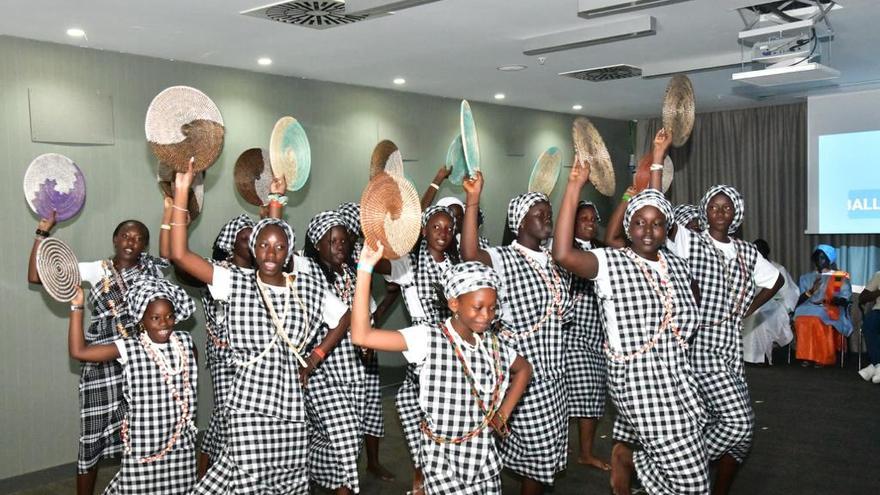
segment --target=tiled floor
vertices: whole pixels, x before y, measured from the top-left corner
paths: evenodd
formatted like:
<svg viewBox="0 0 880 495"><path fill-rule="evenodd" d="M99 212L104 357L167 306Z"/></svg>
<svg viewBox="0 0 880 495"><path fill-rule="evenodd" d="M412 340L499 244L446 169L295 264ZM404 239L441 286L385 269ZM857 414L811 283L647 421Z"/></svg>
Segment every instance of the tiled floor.
<svg viewBox="0 0 880 495"><path fill-rule="evenodd" d="M770 368L747 368L757 420L753 452L737 478L733 493L749 495L786 493L847 495L880 492L880 473L873 464L880 456L880 421L876 420L880 405L880 386L862 382L856 374L854 364L847 368L803 369L798 366L781 364ZM384 464L398 476L396 482L382 482L364 473L361 482L361 493L367 495L400 495L406 492L410 476L409 462L394 411L392 397L385 398L387 436L383 442L380 454ZM608 494L608 474L576 465L570 460L569 467L558 480L552 494ZM75 493L71 478L16 493L19 495L50 495ZM596 442L598 454L607 457L610 451L610 421L606 418L600 424ZM518 494L518 482L506 473L503 478L504 493ZM101 469L98 481L102 490L117 468L111 465ZM572 427L570 439L575 440L575 431ZM329 492L317 490L320 495Z"/></svg>

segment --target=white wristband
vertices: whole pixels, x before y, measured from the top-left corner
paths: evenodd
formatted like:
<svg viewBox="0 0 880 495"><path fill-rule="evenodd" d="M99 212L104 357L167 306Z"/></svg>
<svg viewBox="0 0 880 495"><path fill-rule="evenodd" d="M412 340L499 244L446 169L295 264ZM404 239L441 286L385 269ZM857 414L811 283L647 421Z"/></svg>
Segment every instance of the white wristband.
<svg viewBox="0 0 880 495"><path fill-rule="evenodd" d="M664 165L662 164L655 163L650 166L650 171L655 171L662 170L664 169Z"/></svg>
<svg viewBox="0 0 880 495"><path fill-rule="evenodd" d="M436 189L434 190L439 190L440 186L435 183L432 182L430 185L430 187Z"/></svg>

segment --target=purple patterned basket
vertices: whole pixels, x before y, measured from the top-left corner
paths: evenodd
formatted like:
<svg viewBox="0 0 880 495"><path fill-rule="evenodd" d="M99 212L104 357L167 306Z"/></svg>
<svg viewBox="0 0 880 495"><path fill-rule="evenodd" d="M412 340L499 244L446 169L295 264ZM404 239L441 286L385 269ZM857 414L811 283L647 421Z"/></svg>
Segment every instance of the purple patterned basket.
<svg viewBox="0 0 880 495"><path fill-rule="evenodd" d="M31 163L26 171L23 182L24 194L30 208L41 218L51 218L52 212L56 211L56 222L64 221L73 217L82 209L86 195L86 186L84 177L78 166L68 157L53 152L36 157Z"/></svg>

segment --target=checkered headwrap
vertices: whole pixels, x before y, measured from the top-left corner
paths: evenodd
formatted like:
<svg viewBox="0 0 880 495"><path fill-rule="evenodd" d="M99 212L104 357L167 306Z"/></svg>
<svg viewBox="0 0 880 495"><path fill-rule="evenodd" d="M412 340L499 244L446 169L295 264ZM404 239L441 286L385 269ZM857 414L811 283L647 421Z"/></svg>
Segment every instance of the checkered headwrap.
<svg viewBox="0 0 880 495"><path fill-rule="evenodd" d="M695 218L700 218L700 210L697 206L689 204L679 204L674 207L673 214L675 223L682 225L685 225Z"/></svg>
<svg viewBox="0 0 880 495"><path fill-rule="evenodd" d="M360 219L360 206L358 203L350 202L345 202L338 205L336 211L342 219L347 230L353 235L359 235L361 230Z"/></svg>
<svg viewBox="0 0 880 495"><path fill-rule="evenodd" d="M228 253L232 253L236 237L241 230L248 228L253 228L254 222L247 214L242 214L228 221L222 228L219 233L215 243L218 248Z"/></svg>
<svg viewBox="0 0 880 495"><path fill-rule="evenodd" d="M421 221L421 225L424 229L428 222L434 215L439 213L443 213L447 214L450 218L452 223L452 228L454 232L456 227L456 223L455 218L451 210L446 206L437 205L433 205L428 208L423 212Z"/></svg>
<svg viewBox="0 0 880 495"><path fill-rule="evenodd" d="M590 201L585 200L581 200L578 204L578 209L588 207L592 207L595 212L595 219L597 223L601 222L601 218L598 209L594 203Z"/></svg>
<svg viewBox="0 0 880 495"><path fill-rule="evenodd" d="M447 300L484 288L490 288L497 291L501 286L502 281L496 271L492 268L480 262L463 262L452 266L445 271L442 276L444 291L444 295Z"/></svg>
<svg viewBox="0 0 880 495"><path fill-rule="evenodd" d="M454 205L460 206L464 211L465 205L460 199L453 196L446 196L437 201L437 205L447 207Z"/></svg>
<svg viewBox="0 0 880 495"><path fill-rule="evenodd" d="M318 213L312 218L307 227L307 237L315 247L325 234L332 228L336 226L347 228L345 222L339 214L333 210L329 210Z"/></svg>
<svg viewBox="0 0 880 495"><path fill-rule="evenodd" d="M741 194L737 190L731 186L722 184L711 187L704 196L701 203L700 213L701 221L704 225L708 225L707 216L707 207L711 199L720 193L724 194L732 201L734 209L734 217L732 222L728 229L728 233L733 233L739 228L743 221L744 215L744 201Z"/></svg>
<svg viewBox="0 0 880 495"><path fill-rule="evenodd" d="M531 207L540 202L549 202L548 198L545 194L538 192L531 192L521 194L510 200L507 212L507 221L509 229L514 235L518 234L519 226Z"/></svg>
<svg viewBox="0 0 880 495"><path fill-rule="evenodd" d="M658 209L667 218L666 228L669 229L673 216L671 204L659 190L649 188L644 190L633 196L627 206L623 221L626 234L628 239L631 239L629 231L629 226L633 216L637 211L647 206L652 206Z"/></svg>
<svg viewBox="0 0 880 495"><path fill-rule="evenodd" d="M256 257L255 251L256 241L261 231L266 227L270 225L275 225L281 228L285 233L288 239L288 252L285 261L286 262L290 260L294 253L294 248L296 237L293 228L284 220L269 217L260 220L253 228L249 243L249 247L252 255Z"/></svg>
<svg viewBox="0 0 880 495"><path fill-rule="evenodd" d="M171 302L175 315L175 323L185 320L191 316L195 308L192 298L182 289L178 286L163 278L143 276L132 281L126 293L126 298L130 309L136 321L141 321L149 303L159 299L165 299Z"/></svg>

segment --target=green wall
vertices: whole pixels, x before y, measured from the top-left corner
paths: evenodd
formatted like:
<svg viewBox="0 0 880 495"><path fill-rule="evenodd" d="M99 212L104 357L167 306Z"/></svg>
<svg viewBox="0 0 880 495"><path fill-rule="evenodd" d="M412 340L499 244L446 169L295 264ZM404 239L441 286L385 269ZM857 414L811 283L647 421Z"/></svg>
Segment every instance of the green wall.
<svg viewBox="0 0 880 495"><path fill-rule="evenodd" d="M370 152L379 139L403 134L404 155L417 159L406 163L407 173L423 191L444 159L448 144L457 132L459 100L272 75L44 43L0 36L0 148L3 231L0 276L4 342L0 347L0 446L0 479L75 461L78 433L78 364L68 359L66 342L67 308L26 283L26 260L38 218L26 207L21 184L26 167L35 156L51 151L67 155L80 166L87 179L88 195L83 212L58 227L55 235L69 243L81 260L96 260L111 254L110 235L115 224L129 217L143 220L152 230L151 251L156 253L162 200L154 178L155 161L146 144L143 128L145 110L155 94L171 85L193 85L208 94L219 106L226 124L225 150L207 176L205 211L191 229L191 248L207 255L220 225L244 209L256 217L257 209L243 202L235 192L232 178L235 159L246 148L268 145L268 137L275 120L289 113L301 121L309 135L312 152L312 173L307 187L292 196L287 218L298 232L300 248L310 215L346 200L358 200L367 180ZM564 165L571 163L570 126L573 116L476 102L471 104L478 126L486 184L483 203L487 216L486 234L494 241L500 241L508 198L525 190L531 165L542 150L555 144L564 150ZM115 145L63 145L31 142L28 90L78 94L98 92L112 96ZM594 121L604 136L621 178L627 174L627 122L598 119ZM208 372L201 368L198 424L204 428L211 412L210 383ZM590 188L590 195L599 200L602 216L607 218L611 204ZM193 326L198 347L205 346L199 313ZM445 184L439 195L462 194L461 189ZM403 324L402 312L398 306L389 326ZM384 355L383 365L400 364L400 356ZM563 187L559 185L553 199L557 204ZM506 156L516 148L526 156Z"/></svg>

